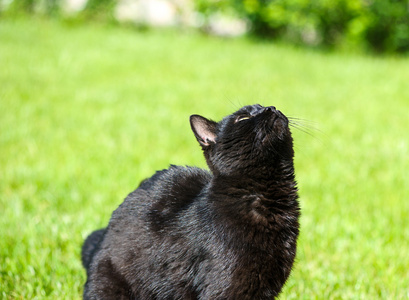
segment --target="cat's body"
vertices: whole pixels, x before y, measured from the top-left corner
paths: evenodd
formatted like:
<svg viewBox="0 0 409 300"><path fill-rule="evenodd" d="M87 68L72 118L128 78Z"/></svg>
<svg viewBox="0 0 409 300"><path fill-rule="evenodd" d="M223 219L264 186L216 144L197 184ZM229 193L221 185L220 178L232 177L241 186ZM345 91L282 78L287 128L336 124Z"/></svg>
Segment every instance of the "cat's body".
<svg viewBox="0 0 409 300"><path fill-rule="evenodd" d="M246 107L216 123L199 116L191 116L191 124L195 135L202 147L211 172L196 168L171 166L141 183L140 187L130 194L114 213L107 228L93 233L84 243L82 256L88 277L84 292L84 299L271 299L278 295L290 273L295 256L299 224L299 209L294 178L292 141L287 118L274 108L255 105Z"/></svg>

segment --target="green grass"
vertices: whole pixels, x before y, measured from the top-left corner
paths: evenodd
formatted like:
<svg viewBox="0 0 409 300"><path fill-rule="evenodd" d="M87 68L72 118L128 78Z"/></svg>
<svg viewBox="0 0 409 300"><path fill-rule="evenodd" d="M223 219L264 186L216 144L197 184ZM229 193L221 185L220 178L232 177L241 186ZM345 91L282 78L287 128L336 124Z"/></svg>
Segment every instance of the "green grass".
<svg viewBox="0 0 409 300"><path fill-rule="evenodd" d="M0 299L80 299L85 276L79 258L82 241L92 230L106 225L112 212L143 178L170 164L205 166L200 149L190 129L188 116L197 113L217 120L244 104L257 103L274 105L288 115L313 121L318 131L312 130L313 137L294 129L297 179L299 183L302 209L301 231L296 265L282 295L281 299L407 299L409 295L409 174L409 90L408 86L409 58L380 58L311 52L273 44L255 43L245 40L220 40L187 33L139 31L93 25L77 26L42 20L1 19L0 27Z"/></svg>

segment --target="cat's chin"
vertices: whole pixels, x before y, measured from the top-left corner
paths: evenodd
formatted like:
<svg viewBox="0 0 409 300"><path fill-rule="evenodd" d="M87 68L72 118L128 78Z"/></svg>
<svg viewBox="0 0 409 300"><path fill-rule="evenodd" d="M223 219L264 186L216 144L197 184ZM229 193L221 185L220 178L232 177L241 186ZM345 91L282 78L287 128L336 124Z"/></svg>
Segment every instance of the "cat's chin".
<svg viewBox="0 0 409 300"><path fill-rule="evenodd" d="M273 126L272 126L275 133L278 138L279 139L283 141L288 133L288 120L281 117L277 117L273 122Z"/></svg>
<svg viewBox="0 0 409 300"><path fill-rule="evenodd" d="M261 114L264 119L265 124L266 124L265 128L269 128L269 130L273 131L275 134L279 139L283 139L288 131L288 119L278 110L277 110L273 107L266 107ZM269 134L269 132L265 133Z"/></svg>
<svg viewBox="0 0 409 300"><path fill-rule="evenodd" d="M286 118L275 113L265 119L264 125L259 128L264 136L262 139L262 145L265 146L271 145L275 145L277 139L282 141L287 138L291 138L290 135L288 125L288 121Z"/></svg>

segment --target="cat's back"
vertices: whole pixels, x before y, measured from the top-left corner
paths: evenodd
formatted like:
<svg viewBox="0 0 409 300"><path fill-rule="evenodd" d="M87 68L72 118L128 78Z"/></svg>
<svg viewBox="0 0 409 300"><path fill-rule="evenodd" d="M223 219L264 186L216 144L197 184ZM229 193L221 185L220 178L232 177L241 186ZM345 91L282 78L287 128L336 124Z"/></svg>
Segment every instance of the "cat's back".
<svg viewBox="0 0 409 300"><path fill-rule="evenodd" d="M188 280L188 275L173 275L174 268L168 267L175 258L169 248L178 253L186 253L185 242L189 239L188 232L193 229L190 225L194 219L195 212L201 201L201 194L212 177L209 172L198 168L190 167L172 166L168 169L156 172L152 177L144 180L136 190L132 192L118 208L114 211L99 250L91 265L91 281L96 280L97 283L89 283L90 287L86 289L85 295L105 294L104 288L110 291L112 285L114 292L126 294L130 292L138 299L181 299L186 291L178 291L173 298L173 287L181 280ZM181 259L180 270L185 270L187 265L186 258ZM110 279L104 284L100 284L98 277L102 276ZM88 292L88 289L92 290L95 284L99 286L100 292ZM158 297L153 296L157 291Z"/></svg>
<svg viewBox="0 0 409 300"><path fill-rule="evenodd" d="M200 196L206 185L210 182L212 175L207 171L198 168L177 166L172 165L170 168L156 172L153 176L143 181L138 188L128 195L125 200L113 213L107 229L106 237L104 241L103 248L107 248L113 253L119 251L118 255L114 255L120 260L119 265L125 265L129 258L124 259L123 251L128 252L133 252L138 257L145 257L147 252L145 250L149 248L154 244L161 245L165 242L167 235L162 235L162 233L167 233L186 232L185 227L177 223L187 211L192 212L199 204L201 198Z"/></svg>
<svg viewBox="0 0 409 300"><path fill-rule="evenodd" d="M151 177L143 181L138 188L149 192L152 197L159 198L170 194L176 196L183 196L186 194L195 195L202 190L204 186L210 182L212 175L208 171L195 167L187 167L171 165L168 169L158 171Z"/></svg>
<svg viewBox="0 0 409 300"><path fill-rule="evenodd" d="M151 177L144 180L136 190L129 194L125 200L115 212L113 216L114 218L124 214L131 214L137 217L143 215L155 213L160 213L163 217L170 218L175 214L189 206L195 201L203 191L206 185L208 185L212 177L211 172L195 167L187 167L171 165L168 169L158 171Z"/></svg>

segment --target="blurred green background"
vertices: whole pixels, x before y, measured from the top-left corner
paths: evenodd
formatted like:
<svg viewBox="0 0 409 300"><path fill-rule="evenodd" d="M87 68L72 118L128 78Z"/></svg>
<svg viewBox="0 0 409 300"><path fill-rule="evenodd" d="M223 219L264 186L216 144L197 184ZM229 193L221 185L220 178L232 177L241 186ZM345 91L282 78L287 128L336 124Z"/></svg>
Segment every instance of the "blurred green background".
<svg viewBox="0 0 409 300"><path fill-rule="evenodd" d="M21 9L16 0L6 5L4 0L0 17L0 246L0 299L79 299L86 276L80 261L80 248L84 239L92 230L106 225L112 212L142 179L171 164L205 166L201 151L190 129L188 118L193 113L217 120L246 104L274 105L287 115L303 119L303 130L292 129L295 141L296 171L302 209L301 228L296 265L280 299L408 299L409 203L409 144L407 130L409 126L409 61L407 56L364 54L366 50L337 46L329 52L327 46L296 46L284 36L263 39L254 31L244 37L229 39L204 35L202 31L178 27L154 29L138 24L120 24L113 19L109 6L90 14L85 8L74 16L62 16L53 1L42 1L42 9ZM239 10L224 7L219 10L239 14ZM205 19L210 10L199 3Z"/></svg>

